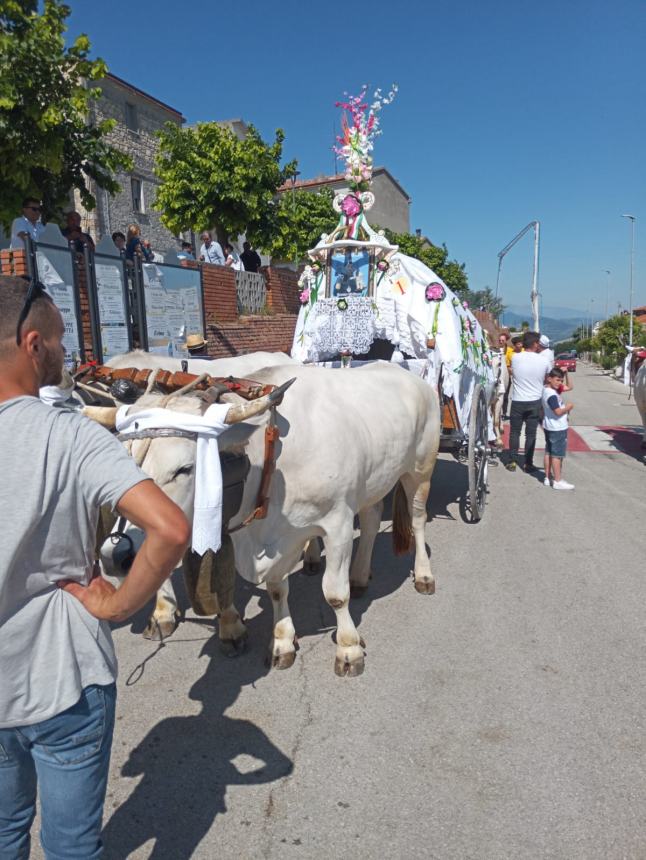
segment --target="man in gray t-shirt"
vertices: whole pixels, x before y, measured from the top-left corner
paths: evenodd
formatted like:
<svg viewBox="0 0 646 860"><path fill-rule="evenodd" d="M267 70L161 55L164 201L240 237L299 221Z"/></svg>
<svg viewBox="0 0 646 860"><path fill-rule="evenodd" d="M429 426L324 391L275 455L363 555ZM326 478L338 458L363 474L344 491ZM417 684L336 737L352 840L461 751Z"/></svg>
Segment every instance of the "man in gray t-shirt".
<svg viewBox="0 0 646 860"><path fill-rule="evenodd" d="M78 413L45 405L37 397L39 387L61 383L63 322L60 313L42 289L31 287L20 278L0 278L0 607L0 857L27 858L38 782L42 814L41 838L47 857L99 857L101 823L114 719L116 661L108 622L126 619L146 603L180 560L189 537L189 527L181 511L138 469L122 447L108 432ZM146 538L122 587L116 590L102 578L93 576L94 548L99 508L106 503L145 530Z"/></svg>

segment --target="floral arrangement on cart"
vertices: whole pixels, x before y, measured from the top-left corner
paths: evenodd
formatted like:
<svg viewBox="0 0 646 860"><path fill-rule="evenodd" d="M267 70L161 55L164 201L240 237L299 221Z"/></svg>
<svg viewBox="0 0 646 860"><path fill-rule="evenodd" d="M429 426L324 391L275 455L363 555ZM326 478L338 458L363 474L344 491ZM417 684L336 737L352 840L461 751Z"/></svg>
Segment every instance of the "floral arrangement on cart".
<svg viewBox="0 0 646 860"><path fill-rule="evenodd" d="M395 100L398 88L395 84L385 96L377 89L370 100L365 85L357 96L349 95L335 105L342 110L341 131L333 150L344 160L347 189L337 192L332 205L340 217L331 234L323 234L315 247L308 252L309 260L298 281L301 305L292 354L303 361L318 362L332 359L340 355L365 356L376 338L391 341L399 352L423 359L432 358L435 351L442 352L441 361L458 375L466 366L482 377L488 375L490 358L483 331L469 309L452 293L435 273L418 260L406 256L387 240L383 231L372 228L366 216L376 201L372 188L374 140L381 134L381 111Z"/></svg>

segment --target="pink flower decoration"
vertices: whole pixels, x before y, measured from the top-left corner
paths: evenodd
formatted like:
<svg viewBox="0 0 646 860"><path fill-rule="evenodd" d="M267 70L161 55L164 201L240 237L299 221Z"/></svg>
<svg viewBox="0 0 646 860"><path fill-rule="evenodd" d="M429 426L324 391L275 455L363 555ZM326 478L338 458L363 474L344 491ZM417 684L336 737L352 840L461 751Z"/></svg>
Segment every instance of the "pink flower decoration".
<svg viewBox="0 0 646 860"><path fill-rule="evenodd" d="M347 217L352 218L357 216L361 212L362 208L361 204L357 197L352 194L348 194L343 200L341 206L342 211Z"/></svg>
<svg viewBox="0 0 646 860"><path fill-rule="evenodd" d="M442 285L437 282L433 282L426 287L425 294L426 301L442 301L445 297L445 291Z"/></svg>
<svg viewBox="0 0 646 860"><path fill-rule="evenodd" d="M463 303L463 307L466 309L468 309L469 306L467 301L464 301Z"/></svg>
<svg viewBox="0 0 646 860"><path fill-rule="evenodd" d="M382 260L377 263L377 267L379 271L386 271L388 268L388 262L384 260Z"/></svg>
<svg viewBox="0 0 646 860"><path fill-rule="evenodd" d="M309 288L305 288L300 294L299 298L302 304L306 304L309 300L310 296L310 292Z"/></svg>

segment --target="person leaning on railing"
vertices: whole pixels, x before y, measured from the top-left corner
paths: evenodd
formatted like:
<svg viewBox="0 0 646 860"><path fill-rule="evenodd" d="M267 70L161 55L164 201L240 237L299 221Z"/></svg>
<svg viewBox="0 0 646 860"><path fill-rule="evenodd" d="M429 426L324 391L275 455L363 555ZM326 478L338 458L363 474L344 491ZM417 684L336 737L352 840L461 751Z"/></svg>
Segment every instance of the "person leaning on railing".
<svg viewBox="0 0 646 860"><path fill-rule="evenodd" d="M139 225L133 223L128 226L126 241L126 247L125 254L127 260L133 261L135 255L141 257L144 262L150 263L154 261L154 256L149 242L141 239L141 231Z"/></svg>
<svg viewBox="0 0 646 860"><path fill-rule="evenodd" d="M38 199L31 197L26 197L22 203L22 215L17 217L12 223L10 249L21 249L25 247L24 239L28 234L33 241L37 242L45 228L41 220L42 206Z"/></svg>

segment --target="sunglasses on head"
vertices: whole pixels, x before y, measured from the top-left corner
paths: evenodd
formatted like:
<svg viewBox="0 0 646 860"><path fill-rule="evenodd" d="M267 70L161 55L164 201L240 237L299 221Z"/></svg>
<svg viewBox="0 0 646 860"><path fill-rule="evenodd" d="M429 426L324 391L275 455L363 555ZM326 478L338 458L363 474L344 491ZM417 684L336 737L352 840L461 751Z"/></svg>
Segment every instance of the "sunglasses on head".
<svg viewBox="0 0 646 860"><path fill-rule="evenodd" d="M19 347L21 341L21 328L28 316L34 302L46 294L45 287L37 279L31 278L29 286L21 312L18 319L16 333L16 342Z"/></svg>

